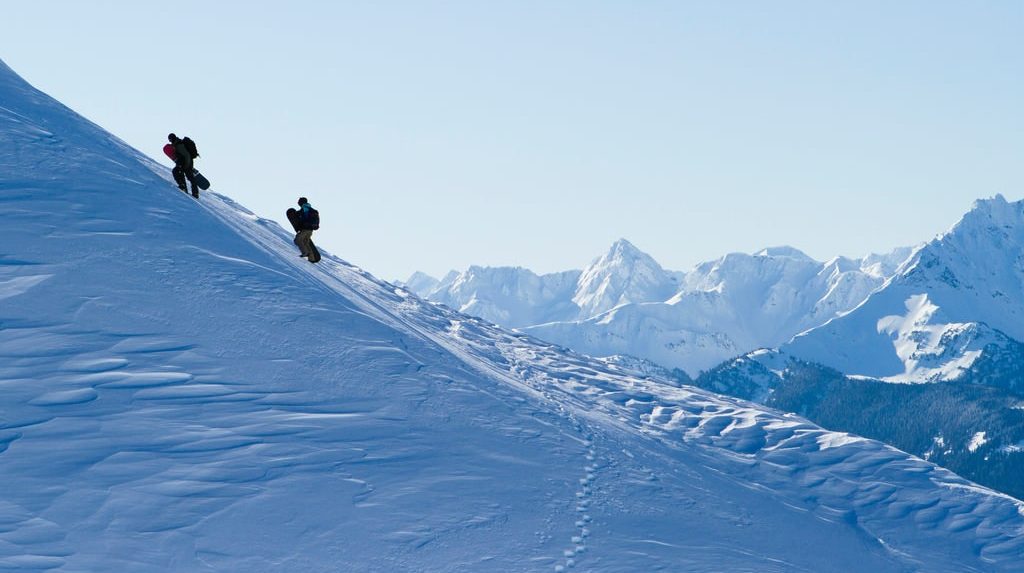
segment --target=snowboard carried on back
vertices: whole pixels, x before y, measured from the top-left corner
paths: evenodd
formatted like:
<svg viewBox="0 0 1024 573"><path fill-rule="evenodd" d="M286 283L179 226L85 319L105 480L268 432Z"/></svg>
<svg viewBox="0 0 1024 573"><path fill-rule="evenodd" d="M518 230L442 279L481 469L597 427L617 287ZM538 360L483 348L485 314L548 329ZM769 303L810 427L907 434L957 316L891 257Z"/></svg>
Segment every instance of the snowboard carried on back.
<svg viewBox="0 0 1024 573"><path fill-rule="evenodd" d="M208 190L211 185L210 181L196 169L193 169L193 178L198 188L202 190ZM173 161L177 158L172 144L166 144L163 148L164 153Z"/></svg>
<svg viewBox="0 0 1024 573"><path fill-rule="evenodd" d="M299 214L297 209L290 208L286 211L286 215L289 221L293 225L293 229L297 234L300 230L299 223Z"/></svg>
<svg viewBox="0 0 1024 573"><path fill-rule="evenodd" d="M299 211L293 208L289 208L286 212L286 216L297 234L300 230ZM310 246L310 253L308 257L308 260L313 263L319 262L321 259L321 254L310 238L309 244Z"/></svg>

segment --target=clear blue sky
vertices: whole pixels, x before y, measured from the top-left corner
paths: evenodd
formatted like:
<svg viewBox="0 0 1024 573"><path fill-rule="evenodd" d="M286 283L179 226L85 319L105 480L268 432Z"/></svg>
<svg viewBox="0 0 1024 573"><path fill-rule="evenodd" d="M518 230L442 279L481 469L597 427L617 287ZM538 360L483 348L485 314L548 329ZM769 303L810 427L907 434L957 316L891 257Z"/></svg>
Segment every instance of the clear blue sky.
<svg viewBox="0 0 1024 573"><path fill-rule="evenodd" d="M543 272L580 267L624 236L668 267L679 270L726 253L789 243L822 260L837 254L858 255L924 241L953 224L976 198L1002 193L1012 200L1024 195L1024 2L855 1L841 2L528 1L486 2L183 1L5 2L0 23L0 58L38 87L156 158L169 131L195 138L202 154L198 165L222 191L260 214L280 220L299 194L308 196L323 216L317 243L386 279L403 278L416 269L438 274L470 264L521 265Z"/></svg>

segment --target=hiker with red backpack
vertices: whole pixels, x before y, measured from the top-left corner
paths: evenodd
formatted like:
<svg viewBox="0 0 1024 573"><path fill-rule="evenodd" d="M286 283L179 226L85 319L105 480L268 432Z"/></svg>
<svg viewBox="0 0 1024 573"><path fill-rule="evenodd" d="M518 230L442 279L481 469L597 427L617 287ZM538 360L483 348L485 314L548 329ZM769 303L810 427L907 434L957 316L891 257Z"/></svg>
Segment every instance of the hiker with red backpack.
<svg viewBox="0 0 1024 573"><path fill-rule="evenodd" d="M201 175L194 169L194 159L199 157L195 143L188 137L181 139L173 133L168 135L169 143L163 147L164 153L175 162L175 166L172 170L172 175L179 188L187 193L186 180L191 184L192 196L198 198L200 188L209 188L209 182L204 186L199 184Z"/></svg>

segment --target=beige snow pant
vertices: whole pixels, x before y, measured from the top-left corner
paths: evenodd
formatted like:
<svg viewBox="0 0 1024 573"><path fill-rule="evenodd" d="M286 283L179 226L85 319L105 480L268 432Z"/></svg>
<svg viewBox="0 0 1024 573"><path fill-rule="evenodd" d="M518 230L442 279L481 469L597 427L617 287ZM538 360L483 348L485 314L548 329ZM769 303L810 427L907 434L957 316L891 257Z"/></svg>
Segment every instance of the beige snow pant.
<svg viewBox="0 0 1024 573"><path fill-rule="evenodd" d="M309 256L312 251L312 243L311 238L313 230L301 230L295 235L294 242L299 248L302 256Z"/></svg>

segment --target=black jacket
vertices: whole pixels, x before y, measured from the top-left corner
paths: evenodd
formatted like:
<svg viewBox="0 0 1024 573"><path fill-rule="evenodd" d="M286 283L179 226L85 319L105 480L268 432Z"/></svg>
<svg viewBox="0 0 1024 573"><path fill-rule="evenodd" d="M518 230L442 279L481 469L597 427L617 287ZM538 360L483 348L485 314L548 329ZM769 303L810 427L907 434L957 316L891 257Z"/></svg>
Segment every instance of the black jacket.
<svg viewBox="0 0 1024 573"><path fill-rule="evenodd" d="M194 165L192 157L184 143L180 138L173 143L175 154L175 163L180 167L187 169L192 169Z"/></svg>

